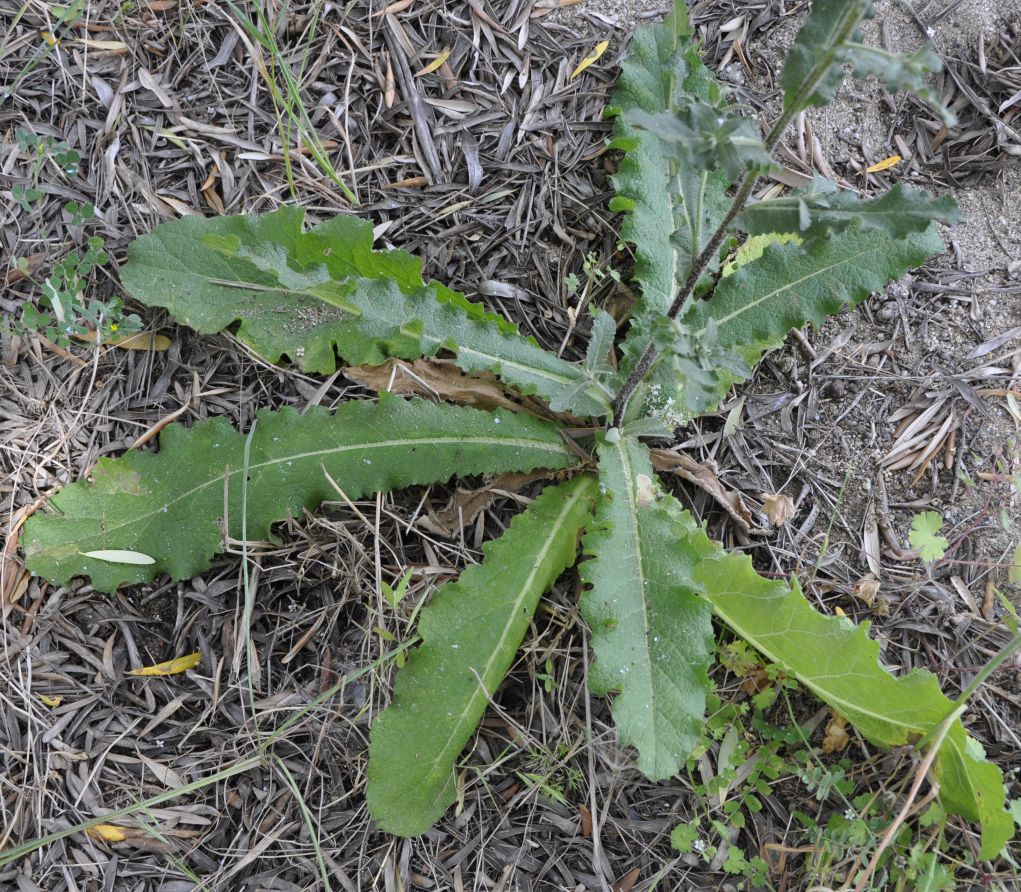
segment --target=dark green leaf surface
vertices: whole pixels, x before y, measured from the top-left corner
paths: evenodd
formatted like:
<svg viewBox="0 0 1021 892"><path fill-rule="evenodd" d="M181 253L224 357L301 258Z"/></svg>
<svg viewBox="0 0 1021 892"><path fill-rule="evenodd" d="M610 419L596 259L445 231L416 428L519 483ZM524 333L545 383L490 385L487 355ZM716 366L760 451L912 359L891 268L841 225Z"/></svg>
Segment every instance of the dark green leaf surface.
<svg viewBox="0 0 1021 892"><path fill-rule="evenodd" d="M719 552L698 565L694 574L719 617L760 652L798 680L847 719L872 743L888 748L917 742L936 728L955 708L941 690L935 676L920 669L896 678L879 665L879 644L868 636L867 623L857 628L847 618L823 616L806 601L798 587L760 577L746 556ZM967 735L959 720L954 722L938 753L933 769L940 786L940 798L946 810L982 824L982 858L994 858L1013 833L1013 821L1005 809L1005 794L1001 770L985 759L980 746Z"/></svg>
<svg viewBox="0 0 1021 892"><path fill-rule="evenodd" d="M579 531L590 519L596 496L596 480L584 475L561 485L545 489L499 538L484 545L485 561L465 570L457 581L441 587L421 614L418 630L423 641L397 675L392 703L372 724L367 794L368 808L384 830L408 837L425 832L454 801L456 792L455 762L477 726L490 700L511 666L533 616L539 598L576 559Z"/></svg>
<svg viewBox="0 0 1021 892"><path fill-rule="evenodd" d="M593 557L581 565L581 575L590 588L581 599L581 612L591 631L594 660L589 676L590 688L597 694L617 692L611 710L621 742L638 749L638 767L653 781L668 778L678 771L698 740L708 686L707 670L712 654L711 608L700 596L692 575L694 566L715 548L707 539L688 535L697 527L673 497L660 490L646 447L628 436L613 443L602 441L598 449L601 498L594 525L584 539L584 551Z"/></svg>
<svg viewBox="0 0 1021 892"><path fill-rule="evenodd" d="M74 576L88 576L99 591L113 591L121 584L148 581L164 571L176 579L188 578L208 567L213 556L222 550L221 522L233 539L242 538L242 490L247 485L247 532L250 539L268 539L272 524L338 495L322 473L323 466L350 498L411 485L448 480L452 475L567 467L575 460L554 426L526 415L487 412L382 396L380 402L347 402L332 414L316 408L301 416L292 410L259 412L251 442L246 484L244 452L246 438L220 417L188 428L174 423L161 432L159 453L132 451L117 459L100 458L91 481L68 485L50 500L51 511L34 515L26 524L23 541L29 569L55 583L65 584ZM150 566L121 565L83 557L82 552L113 549L139 552L155 559Z"/></svg>
<svg viewBox="0 0 1021 892"><path fill-rule="evenodd" d="M581 415L605 414L609 397L595 384L590 392L581 369L536 345L507 322L440 284L423 282L419 261L403 251L372 251L372 226L356 217L338 216L305 232L301 208L284 207L267 215L211 218L189 217L161 225L132 244L121 278L126 289L141 303L166 308L176 320L208 335L238 324L236 337L273 363L287 356L308 372L327 374L336 368L335 353L352 365L379 364L389 357L412 359L449 349L465 372L490 370L521 391L552 399L572 390L571 409Z"/></svg>

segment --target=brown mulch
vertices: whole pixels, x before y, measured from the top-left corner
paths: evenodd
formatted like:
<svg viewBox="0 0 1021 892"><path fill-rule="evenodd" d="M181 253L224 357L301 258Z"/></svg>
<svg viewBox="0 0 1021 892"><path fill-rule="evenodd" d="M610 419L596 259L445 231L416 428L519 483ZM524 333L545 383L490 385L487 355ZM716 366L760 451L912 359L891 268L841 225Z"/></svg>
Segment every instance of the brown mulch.
<svg viewBox="0 0 1021 892"><path fill-rule="evenodd" d="M44 890L580 889L722 888L722 858L707 863L670 849L670 829L699 811L691 787L702 775L651 785L617 746L606 702L588 697L576 580L561 581L464 763L464 804L420 840L398 840L375 831L362 802L370 720L388 702L390 668L361 671L410 630L408 617L383 610L376 585L414 567L412 601L453 576L512 515L517 502L501 495L454 536L417 521L440 516L451 492L435 486L349 506L339 501L279 529L280 544L255 546L243 568L238 545L201 578L98 595L87 586L58 589L20 575L13 549L3 552L0 685L0 849L226 771L245 770L150 809L123 843L73 835L0 870L0 889ZM82 18L60 23L53 8L0 1L0 276L0 311L10 324L56 261L94 234L104 238L112 261L92 282L96 297L117 294L117 268L131 239L178 215L258 212L297 201L314 220L352 211L372 221L380 243L421 255L426 272L509 316L546 346L580 355L567 276L582 276L586 258L627 268L607 206L614 163L602 115L631 23L624 7L617 17L522 0L384 5L264 4L287 64L299 75L309 118L338 173L359 196L356 210L317 165L299 132L282 130L266 80L283 85L271 61L224 4L163 0L83 6ZM767 536L743 531L702 488L677 490L728 544L750 548L764 572L800 575L817 603L876 621L889 664L932 668L952 697L1006 637L986 594L1003 561L991 533L1010 491L1009 418L1001 398L985 397L992 419L970 404L962 388L1017 387L1016 341L959 361L1001 332L970 317L968 271L943 258L898 290L766 360L746 393L681 434L681 445L756 510L764 492L792 494L797 514ZM220 414L244 429L260 407L331 405L368 392L338 375L325 382L264 364L227 336L202 338L149 313L147 325L173 337L167 352L70 349L0 330L0 506L7 528L58 486L81 477L101 456L118 454L171 412L185 423ZM984 71L966 54L950 60L961 95L962 128L918 155L936 184L992 176L1010 159L999 109L1018 85L1017 31L984 48ZM889 417L905 406L917 415L941 399L937 422L952 418L965 472L1001 474L985 487L964 485L960 467L930 460L916 489L899 477L884 497L856 485L894 445ZM746 65L762 80L739 91L741 100L768 115L773 74L758 47L785 19L777 2L692 4L714 66ZM881 599L869 609L852 593L869 569L864 538L872 521L905 530L914 511L942 509L955 530L952 554L929 575L883 540ZM997 674L974 703L972 727L1004 769L1020 765L1021 685L1010 671ZM793 781L774 793L734 843L750 854L798 840L791 829L795 809L826 813ZM8 199L12 187L33 185L32 166L14 145L18 126L65 141L83 157L74 177L46 168L30 214ZM910 768L903 757L857 755L858 788L898 791ZM194 652L203 656L199 669L169 678L131 678L125 671ZM928 340L950 330L961 343L940 355L942 378L920 363ZM553 801L521 778L538 770L568 792L566 805ZM590 297L595 303L626 302L631 293L605 276ZM613 39L608 53L574 80L570 71L601 37ZM76 227L63 207L69 200L95 203L97 221ZM800 864L793 854L771 881L797 889ZM256 603L250 628L242 628L244 570ZM258 764L249 765L269 736L301 712ZM717 672L720 695L739 697L733 677ZM962 867L962 882L1010 881ZM11 258L31 257L30 277L15 276ZM818 704L804 702L798 718L819 724ZM312 702L346 675L354 678L324 703ZM441 69L416 76L437 54L450 51ZM743 423L722 433L734 410ZM742 14L740 29L720 30Z"/></svg>

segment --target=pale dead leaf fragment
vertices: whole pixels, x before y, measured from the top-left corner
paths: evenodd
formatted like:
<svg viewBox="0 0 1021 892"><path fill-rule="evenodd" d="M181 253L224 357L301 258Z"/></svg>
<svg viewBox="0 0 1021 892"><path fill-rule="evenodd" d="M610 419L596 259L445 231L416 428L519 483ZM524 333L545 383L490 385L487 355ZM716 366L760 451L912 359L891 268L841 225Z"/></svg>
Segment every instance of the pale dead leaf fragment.
<svg viewBox="0 0 1021 892"><path fill-rule="evenodd" d="M436 71L443 66L451 54L451 50L447 49L442 52L431 62L415 73L414 77L421 77L427 75Z"/></svg>
<svg viewBox="0 0 1021 892"><path fill-rule="evenodd" d="M80 553L84 557L106 562L133 565L150 565L155 563L155 559L148 555L136 551L112 549L103 549Z"/></svg>
<svg viewBox="0 0 1021 892"><path fill-rule="evenodd" d="M881 586L880 582L873 574L869 573L858 581L854 587L853 594L869 607L873 606Z"/></svg>
<svg viewBox="0 0 1021 892"><path fill-rule="evenodd" d="M144 331L120 337L107 338L102 342L103 346L115 347L128 350L164 352L170 348L172 341L168 336ZM95 343L98 335L94 330L85 334L77 334L73 336L78 340L88 343Z"/></svg>
<svg viewBox="0 0 1021 892"><path fill-rule="evenodd" d="M774 527L785 524L795 516L796 508L793 500L790 496L783 494L776 494L760 493L760 497L763 501L763 512Z"/></svg>
<svg viewBox="0 0 1021 892"><path fill-rule="evenodd" d="M653 480L648 475L642 474L638 474L636 478L636 504L638 508L644 508L649 506L655 502L657 497L657 492Z"/></svg>
<svg viewBox="0 0 1021 892"><path fill-rule="evenodd" d="M182 673L194 668L200 664L202 659L199 651L191 654L148 666L136 668L128 671L129 675L142 677L157 676L167 676Z"/></svg>
<svg viewBox="0 0 1021 892"><path fill-rule="evenodd" d="M850 739L846 729L846 719L834 712L827 725L821 749L823 754L841 752L848 746Z"/></svg>

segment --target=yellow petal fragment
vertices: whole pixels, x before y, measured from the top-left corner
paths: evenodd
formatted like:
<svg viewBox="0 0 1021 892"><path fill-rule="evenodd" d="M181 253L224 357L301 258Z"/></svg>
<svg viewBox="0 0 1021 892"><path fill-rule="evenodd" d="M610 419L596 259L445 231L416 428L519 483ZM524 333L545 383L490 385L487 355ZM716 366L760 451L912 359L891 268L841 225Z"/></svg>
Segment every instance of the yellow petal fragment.
<svg viewBox="0 0 1021 892"><path fill-rule="evenodd" d="M609 46L609 40L603 40L596 45L592 53L582 59L582 60L570 75L570 79L574 79L600 58Z"/></svg>
<svg viewBox="0 0 1021 892"><path fill-rule="evenodd" d="M903 160L901 155L896 154L881 160L866 168L866 173L875 173L887 170L897 165Z"/></svg>
<svg viewBox="0 0 1021 892"><path fill-rule="evenodd" d="M415 77L420 77L436 71L447 61L451 54L451 50L447 49L438 55L435 59L420 70L414 74Z"/></svg>
<svg viewBox="0 0 1021 892"><path fill-rule="evenodd" d="M166 676L180 674L196 667L201 663L201 655L198 651L191 654L153 665L129 670L128 674L135 676Z"/></svg>
<svg viewBox="0 0 1021 892"><path fill-rule="evenodd" d="M87 829L89 834L98 839L108 842L121 842L127 840L127 834L124 829L112 824L99 824Z"/></svg>

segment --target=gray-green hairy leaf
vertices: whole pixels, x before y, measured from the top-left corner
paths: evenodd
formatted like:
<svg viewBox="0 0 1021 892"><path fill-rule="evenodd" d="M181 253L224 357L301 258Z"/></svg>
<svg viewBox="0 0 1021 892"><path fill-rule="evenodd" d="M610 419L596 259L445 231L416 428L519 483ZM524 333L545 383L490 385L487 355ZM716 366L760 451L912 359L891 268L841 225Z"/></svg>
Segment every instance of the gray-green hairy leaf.
<svg viewBox="0 0 1021 892"><path fill-rule="evenodd" d="M798 110L807 106L823 106L834 99L843 81L843 65L849 56L848 43L858 37L858 25L871 8L871 0L813 0L811 10L787 55L781 74L785 108Z"/></svg>
<svg viewBox="0 0 1021 892"><path fill-rule="evenodd" d="M464 371L491 371L524 392L552 399L572 391L571 410L593 416L607 411L608 394L585 380L578 366L560 359L517 332L511 324L438 283L423 283L419 261L403 251L372 251L372 226L354 217L338 216L304 232L302 209L285 207L267 215L211 218L189 217L167 223L132 243L122 277L125 288L141 303L167 308L175 319L203 333L216 333L237 324L236 336L272 363L287 356L309 372L328 374L336 368L335 353L352 365L380 364L388 357L412 359L449 350Z"/></svg>
<svg viewBox="0 0 1021 892"><path fill-rule="evenodd" d="M425 832L456 799L455 763L511 665L531 621L539 598L576 559L579 531L589 521L596 496L596 481L590 476L580 476L570 482L546 489L511 525L501 537L484 545L484 561L465 570L457 581L441 587L421 614L418 629L422 642L397 675L392 704L372 724L367 794L369 811L386 831L410 837Z"/></svg>
<svg viewBox="0 0 1021 892"><path fill-rule="evenodd" d="M712 654L711 608L700 596L692 574L694 566L716 547L688 535L696 526L673 497L660 490L646 447L626 436L612 443L606 437L598 447L601 498L594 525L584 539L584 551L593 557L581 565L581 575L588 586L579 607L591 631L594 662L588 679L594 693L618 692L611 709L621 742L638 748L638 766L650 779L661 780L676 773L697 742L708 688L707 667Z"/></svg>
<svg viewBox="0 0 1021 892"><path fill-rule="evenodd" d="M55 583L65 584L74 576L87 576L98 590L112 592L121 584L149 581L164 572L179 580L191 577L208 567L213 556L223 550L223 529L236 540L242 537L242 495L247 487L247 535L253 539L268 539L272 524L337 496L322 469L340 482L349 499L375 492L450 479L452 475L567 467L575 460L554 426L526 415L488 412L383 396L379 402L346 402L333 414L317 408L301 416L289 408L279 412L259 411L245 470L245 437L220 417L187 428L172 424L161 433L159 453L132 451L116 459L100 458L90 482L71 483L50 500L51 512L34 514L26 524L23 541L29 569ZM82 553L108 550L138 552L154 559L147 565L118 564Z"/></svg>

